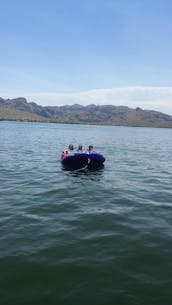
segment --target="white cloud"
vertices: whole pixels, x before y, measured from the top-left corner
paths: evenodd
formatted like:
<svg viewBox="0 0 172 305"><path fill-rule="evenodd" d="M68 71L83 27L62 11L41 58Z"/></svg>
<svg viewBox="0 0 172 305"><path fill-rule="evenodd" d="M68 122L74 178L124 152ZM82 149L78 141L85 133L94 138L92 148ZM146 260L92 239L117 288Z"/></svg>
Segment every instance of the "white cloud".
<svg viewBox="0 0 172 305"><path fill-rule="evenodd" d="M28 93L24 92L16 93L0 93L0 96L4 98L12 98L20 96L26 97L28 101L33 101L41 105L50 105L55 106L64 105L68 104L69 105L76 103L83 105L93 104L100 105L105 105L109 104L118 106L122 105L135 108L136 107L140 107L144 109L151 109L167 113L172 114L172 87L147 87L141 86L139 87L126 87L120 88L100 89L88 90L90 91L60 93L56 92L46 92Z"/></svg>

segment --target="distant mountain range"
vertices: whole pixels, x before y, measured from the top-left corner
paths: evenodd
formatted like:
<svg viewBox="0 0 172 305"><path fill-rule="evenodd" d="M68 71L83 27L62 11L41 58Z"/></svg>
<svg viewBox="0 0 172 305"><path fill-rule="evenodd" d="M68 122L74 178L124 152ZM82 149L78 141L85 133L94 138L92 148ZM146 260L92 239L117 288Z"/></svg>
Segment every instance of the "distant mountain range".
<svg viewBox="0 0 172 305"><path fill-rule="evenodd" d="M132 126L155 127L161 127L172 128L172 116L160 112L149 110L144 110L138 107L135 110L125 106L119 106L105 105L99 106L92 104L86 106L82 106L78 104L62 106L41 106L36 104L32 102L28 103L26 99L22 97L12 99L6 99L0 98L0 120L11 120L45 122L70 123L83 124L109 125L122 126Z"/></svg>

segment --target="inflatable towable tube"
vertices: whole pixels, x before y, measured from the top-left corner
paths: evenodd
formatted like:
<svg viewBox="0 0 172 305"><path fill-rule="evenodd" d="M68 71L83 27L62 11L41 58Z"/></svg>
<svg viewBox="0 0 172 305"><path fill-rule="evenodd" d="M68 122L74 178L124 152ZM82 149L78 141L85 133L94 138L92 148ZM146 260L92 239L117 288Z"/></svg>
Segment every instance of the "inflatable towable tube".
<svg viewBox="0 0 172 305"><path fill-rule="evenodd" d="M104 162L105 162L105 158L102 154L95 152L76 152L68 154L66 154L63 152L61 156L61 160L64 167L69 170L73 170L86 169L86 168L91 169L96 169L102 167Z"/></svg>

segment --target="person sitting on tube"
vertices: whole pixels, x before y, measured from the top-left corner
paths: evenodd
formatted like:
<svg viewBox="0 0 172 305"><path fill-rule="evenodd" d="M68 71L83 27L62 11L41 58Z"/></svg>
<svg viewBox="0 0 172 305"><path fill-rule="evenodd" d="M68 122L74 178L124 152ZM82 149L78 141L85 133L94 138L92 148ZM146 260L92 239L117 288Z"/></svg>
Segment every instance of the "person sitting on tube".
<svg viewBox="0 0 172 305"><path fill-rule="evenodd" d="M90 153L94 151L93 146L94 145L89 145L88 150L89 154Z"/></svg>
<svg viewBox="0 0 172 305"><path fill-rule="evenodd" d="M79 145L77 151L79 152L83 152L83 146L81 145Z"/></svg>
<svg viewBox="0 0 172 305"><path fill-rule="evenodd" d="M73 143L72 145L71 143L68 147L68 153L73 153L74 149Z"/></svg>

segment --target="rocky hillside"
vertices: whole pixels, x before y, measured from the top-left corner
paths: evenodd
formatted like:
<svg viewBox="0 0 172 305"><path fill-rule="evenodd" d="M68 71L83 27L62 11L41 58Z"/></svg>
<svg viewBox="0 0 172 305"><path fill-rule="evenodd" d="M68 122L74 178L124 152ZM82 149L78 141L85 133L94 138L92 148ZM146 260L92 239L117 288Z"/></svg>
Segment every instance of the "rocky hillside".
<svg viewBox="0 0 172 305"><path fill-rule="evenodd" d="M28 103L25 98L7 99L0 98L0 119L6 119L36 121L47 121L51 122L72 123L92 124L107 125L133 126L156 127L172 127L172 116L160 112L148 110L143 110L140 108L132 109L127 107L121 106L115 106L109 105L99 106L93 105L83 106L76 104L69 106L61 106L57 107L53 106L46 106L44 107L32 102L33 103Z"/></svg>
<svg viewBox="0 0 172 305"><path fill-rule="evenodd" d="M23 111L13 108L11 108L5 105L0 103L0 120L4 120L21 121L39 122L45 122L48 120L45 118L40 116L29 112Z"/></svg>

